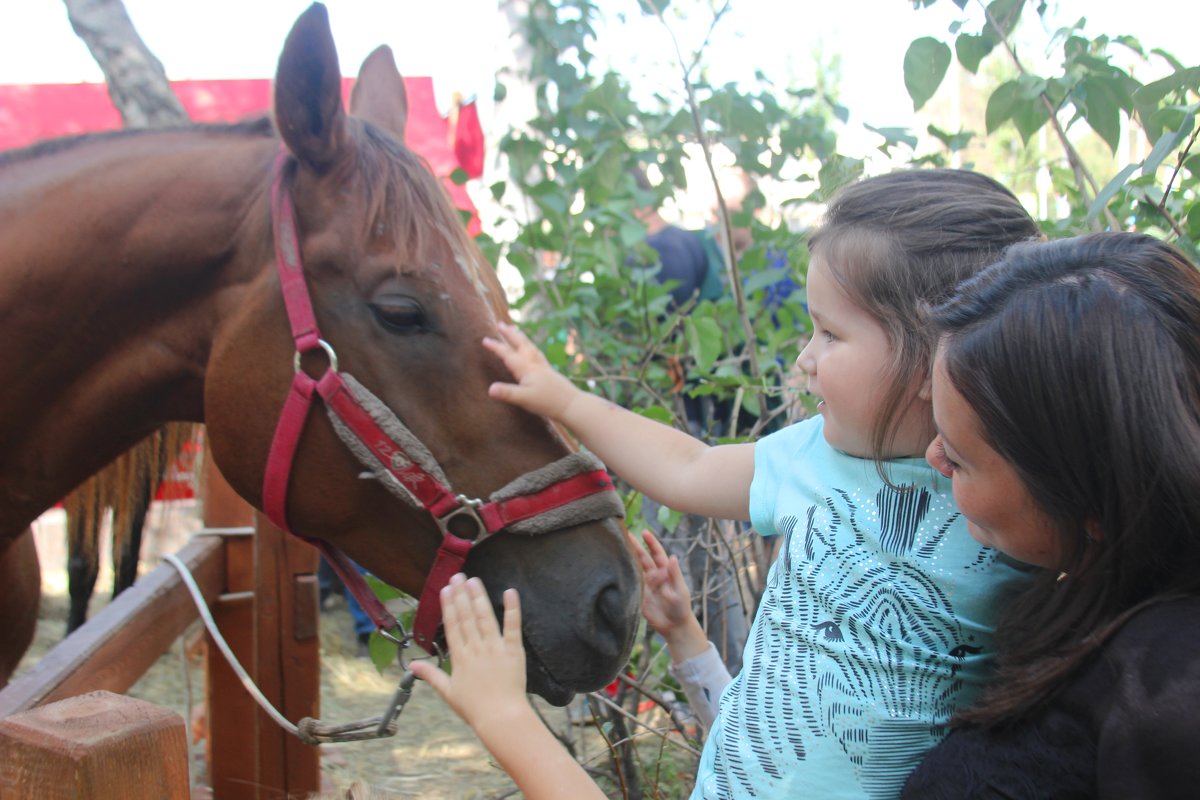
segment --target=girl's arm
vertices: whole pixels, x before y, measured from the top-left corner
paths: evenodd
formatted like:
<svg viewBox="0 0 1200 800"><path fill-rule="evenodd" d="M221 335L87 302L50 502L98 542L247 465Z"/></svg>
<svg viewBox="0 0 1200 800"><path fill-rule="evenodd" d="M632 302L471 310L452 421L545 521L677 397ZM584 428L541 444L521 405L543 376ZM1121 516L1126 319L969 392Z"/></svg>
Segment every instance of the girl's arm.
<svg viewBox="0 0 1200 800"><path fill-rule="evenodd" d="M449 676L430 661L416 661L410 666L417 677L428 682L472 729L529 800L556 800L564 797L604 800L605 795L536 715L525 694L525 656L522 642L519 600L514 588L504 592L504 618L502 634L482 583L478 578L465 579L460 573L441 592L446 637L454 669Z"/></svg>
<svg viewBox="0 0 1200 800"><path fill-rule="evenodd" d="M578 388L551 367L541 352L514 325L500 324L501 339L484 338L484 346L501 358L518 383L493 383L488 394L564 425L594 454L634 488L676 511L726 519L749 519L749 489L754 467L754 444L710 446L688 434L646 418Z"/></svg>

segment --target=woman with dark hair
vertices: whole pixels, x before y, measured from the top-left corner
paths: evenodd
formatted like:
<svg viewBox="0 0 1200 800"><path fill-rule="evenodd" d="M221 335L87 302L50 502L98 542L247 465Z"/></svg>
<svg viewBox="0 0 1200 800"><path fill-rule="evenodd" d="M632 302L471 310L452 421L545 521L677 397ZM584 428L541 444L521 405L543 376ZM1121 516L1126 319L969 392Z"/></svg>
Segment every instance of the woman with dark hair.
<svg viewBox="0 0 1200 800"><path fill-rule="evenodd" d="M974 706L957 714L955 731L927 757L906 784L905 798L1191 798L1200 794L1200 417L1200 273L1178 250L1147 236L1114 233L1012 247L1000 262L962 285L955 296L932 313L941 340L933 372L933 411L939 432L926 457L953 482L954 496L976 540L1046 570L1010 608L997 631L998 673L990 688Z"/></svg>

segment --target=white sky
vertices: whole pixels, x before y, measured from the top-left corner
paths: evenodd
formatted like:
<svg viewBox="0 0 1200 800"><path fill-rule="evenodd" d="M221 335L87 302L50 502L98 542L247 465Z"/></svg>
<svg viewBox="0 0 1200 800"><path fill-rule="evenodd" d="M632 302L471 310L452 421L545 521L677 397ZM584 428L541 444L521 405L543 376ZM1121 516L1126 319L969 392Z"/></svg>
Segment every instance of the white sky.
<svg viewBox="0 0 1200 800"><path fill-rule="evenodd" d="M911 118L911 105L903 87L900 65L908 42L920 35L934 35L948 41L947 23L959 13L950 0L941 0L931 8L915 12L909 0L733 0L731 13L720 23L707 60L713 82L750 78L758 68L779 84L809 75L815 49L842 55L842 97L855 116L877 126L907 124ZM391 44L402 73L433 75L441 98L455 91L489 101L496 68L511 48L494 0L326 0L344 74L354 75L364 56L380 43ZM309 0L126 0L125 4L142 37L162 61L170 78L270 78L288 29ZM0 83L46 83L102 80L99 69L69 25L64 5L56 0L14 0L6 5L0 30ZM1200 37L1195 36L1200 13L1179 11L1191 5L1177 0L1138 0L1135 14L1128 0L1049 0L1058 21L1072 21L1086 14L1089 33L1133 34L1149 47L1162 47L1190 65L1200 63ZM669 40L659 23L641 19L634 0L610 0L602 5L610 15L610 26L601 29L595 49L626 71L631 64L653 66L671 55ZM700 41L695 14L690 21L671 20L686 48ZM669 70L658 80L676 85L677 71ZM627 22L616 21L623 9Z"/></svg>

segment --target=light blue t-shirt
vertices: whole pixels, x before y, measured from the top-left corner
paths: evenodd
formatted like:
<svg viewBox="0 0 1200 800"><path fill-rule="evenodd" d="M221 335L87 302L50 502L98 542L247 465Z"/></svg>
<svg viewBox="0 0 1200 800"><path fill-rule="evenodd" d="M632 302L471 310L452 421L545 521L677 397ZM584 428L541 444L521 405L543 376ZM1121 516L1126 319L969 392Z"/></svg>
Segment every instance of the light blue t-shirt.
<svg viewBox="0 0 1200 800"><path fill-rule="evenodd" d="M994 624L1005 600L1025 585L1029 571L1007 557L974 541L953 501L950 482L919 458L887 461L887 474L894 485L916 487L902 492L881 481L873 462L836 451L824 441L822 417L800 422L760 440L755 446L755 470L750 492L751 521L760 535L784 537L747 641L741 670L721 695L718 714L703 751L693 798L896 798L921 756L944 737L953 710L971 701L989 674Z"/></svg>

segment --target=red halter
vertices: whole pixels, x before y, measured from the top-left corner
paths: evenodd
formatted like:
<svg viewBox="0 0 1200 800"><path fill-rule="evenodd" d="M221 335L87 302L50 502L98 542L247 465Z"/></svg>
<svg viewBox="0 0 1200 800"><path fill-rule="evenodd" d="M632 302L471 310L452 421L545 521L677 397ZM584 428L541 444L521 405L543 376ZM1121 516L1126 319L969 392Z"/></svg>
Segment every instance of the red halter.
<svg viewBox="0 0 1200 800"><path fill-rule="evenodd" d="M280 283L296 349L294 377L271 444L263 485L264 512L276 526L287 531L286 507L288 482L299 439L316 393L357 442L361 460L373 457L370 467L397 481L436 521L444 537L421 592L412 638L432 655L436 649L436 637L441 624L440 592L453 574L460 571L472 547L502 529L598 493L616 491L610 477L603 469L588 469L523 494L484 502L457 495L420 464L423 458L407 451L368 411L338 371L336 355L332 347L321 338L303 272L294 208L285 184L286 150L281 150L274 164L271 194L276 260ZM381 603L345 554L325 540L309 539L322 553L381 633L403 628ZM320 378L312 378L300 367L301 355L323 349L330 363ZM448 526L473 521L477 537L472 540L453 535ZM619 516L619 510L586 517ZM385 408L395 425L403 425Z"/></svg>

